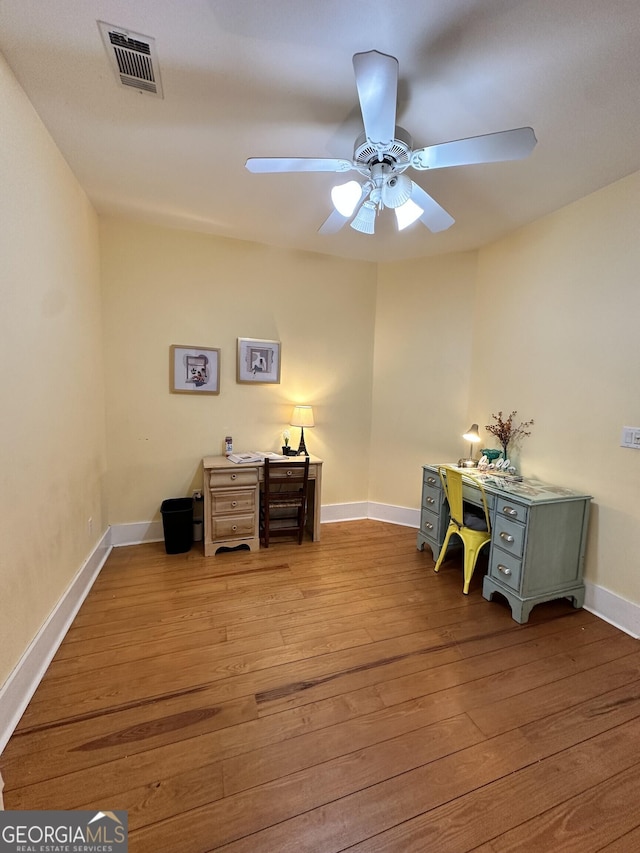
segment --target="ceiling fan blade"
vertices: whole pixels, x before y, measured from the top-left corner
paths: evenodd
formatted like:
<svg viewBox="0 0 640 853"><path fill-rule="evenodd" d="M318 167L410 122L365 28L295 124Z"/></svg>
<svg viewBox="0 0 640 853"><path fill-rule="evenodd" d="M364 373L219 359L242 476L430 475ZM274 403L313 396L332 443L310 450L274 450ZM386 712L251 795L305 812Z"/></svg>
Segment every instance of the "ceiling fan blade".
<svg viewBox="0 0 640 853"><path fill-rule="evenodd" d="M523 159L533 151L537 141L533 129L529 127L515 129L429 146L413 151L411 158L411 166L419 170Z"/></svg>
<svg viewBox="0 0 640 853"><path fill-rule="evenodd" d="M395 128L398 76L398 62L396 58L374 50L367 52L354 54L353 61L357 89L366 137L370 143L380 150L390 146L395 136Z"/></svg>
<svg viewBox="0 0 640 853"><path fill-rule="evenodd" d="M431 231L435 233L448 229L455 221L445 209L443 208L416 183L412 181L412 189L411 200L423 210L423 214L419 217L423 224Z"/></svg>
<svg viewBox="0 0 640 853"><path fill-rule="evenodd" d="M351 161L341 159L321 158L249 158L245 165L250 172L255 173L310 172L345 172L354 168Z"/></svg>
<svg viewBox="0 0 640 853"><path fill-rule="evenodd" d="M370 183L362 185L361 194L352 211L349 215L344 215L335 208L318 230L319 234L333 234L340 230L351 218L355 216L370 192L371 187Z"/></svg>
<svg viewBox="0 0 640 853"><path fill-rule="evenodd" d="M318 230L318 234L332 234L337 232L348 222L351 217L345 216L338 211L334 209Z"/></svg>

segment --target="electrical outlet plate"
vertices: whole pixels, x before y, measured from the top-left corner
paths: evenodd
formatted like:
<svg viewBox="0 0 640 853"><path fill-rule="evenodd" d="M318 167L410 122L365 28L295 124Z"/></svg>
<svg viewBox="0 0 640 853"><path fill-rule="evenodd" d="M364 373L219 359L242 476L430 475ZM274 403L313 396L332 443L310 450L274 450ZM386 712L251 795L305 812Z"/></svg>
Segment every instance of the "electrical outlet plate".
<svg viewBox="0 0 640 853"><path fill-rule="evenodd" d="M640 427L634 427L624 426L622 429L620 444L621 447L637 449L640 449Z"/></svg>

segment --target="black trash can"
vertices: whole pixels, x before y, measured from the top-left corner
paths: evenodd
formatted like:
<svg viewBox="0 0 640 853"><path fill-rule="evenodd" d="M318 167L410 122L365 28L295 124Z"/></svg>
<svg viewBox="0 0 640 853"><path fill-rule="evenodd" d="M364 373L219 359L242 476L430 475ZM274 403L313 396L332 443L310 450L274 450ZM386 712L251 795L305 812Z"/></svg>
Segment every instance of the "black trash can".
<svg viewBox="0 0 640 853"><path fill-rule="evenodd" d="M193 502L191 498L175 498L162 501L161 510L166 554L173 554L186 552L191 549L193 538Z"/></svg>

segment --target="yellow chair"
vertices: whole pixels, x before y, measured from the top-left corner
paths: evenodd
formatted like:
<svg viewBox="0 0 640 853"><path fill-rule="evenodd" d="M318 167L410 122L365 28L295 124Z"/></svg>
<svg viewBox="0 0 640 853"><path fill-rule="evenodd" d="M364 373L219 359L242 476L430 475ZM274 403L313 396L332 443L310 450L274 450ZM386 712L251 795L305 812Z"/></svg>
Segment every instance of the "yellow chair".
<svg viewBox="0 0 640 853"><path fill-rule="evenodd" d="M468 594L470 583L480 550L491 540L491 530L489 514L484 487L478 479L467 473L464 476L473 481L481 496L485 519L476 516L465 518L463 499L463 476L461 470L448 466L439 466L438 470L450 511L450 520L445 537L434 571L438 572L444 559L451 536L457 534L462 539L464 554L464 578L463 593Z"/></svg>

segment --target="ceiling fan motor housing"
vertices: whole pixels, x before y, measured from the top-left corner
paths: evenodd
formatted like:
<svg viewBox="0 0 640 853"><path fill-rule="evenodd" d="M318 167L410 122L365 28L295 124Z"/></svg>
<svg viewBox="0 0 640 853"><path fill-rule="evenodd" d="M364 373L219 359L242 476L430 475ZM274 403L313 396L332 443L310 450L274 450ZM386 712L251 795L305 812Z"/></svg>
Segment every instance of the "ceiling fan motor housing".
<svg viewBox="0 0 640 853"><path fill-rule="evenodd" d="M382 152L368 140L365 133L359 135L355 142L353 162L360 172L370 178L374 186L370 198L377 206L395 208L400 206L411 197L411 179L401 174L410 166L412 150L412 139L409 133L403 128L396 126L394 139Z"/></svg>
<svg viewBox="0 0 640 853"><path fill-rule="evenodd" d="M403 170L409 166L411 157L413 141L410 135L404 128L396 126L394 139L382 154L382 161L396 170ZM353 159L356 164L367 170L375 163L380 161L377 148L367 140L364 132L357 137L355 142Z"/></svg>

